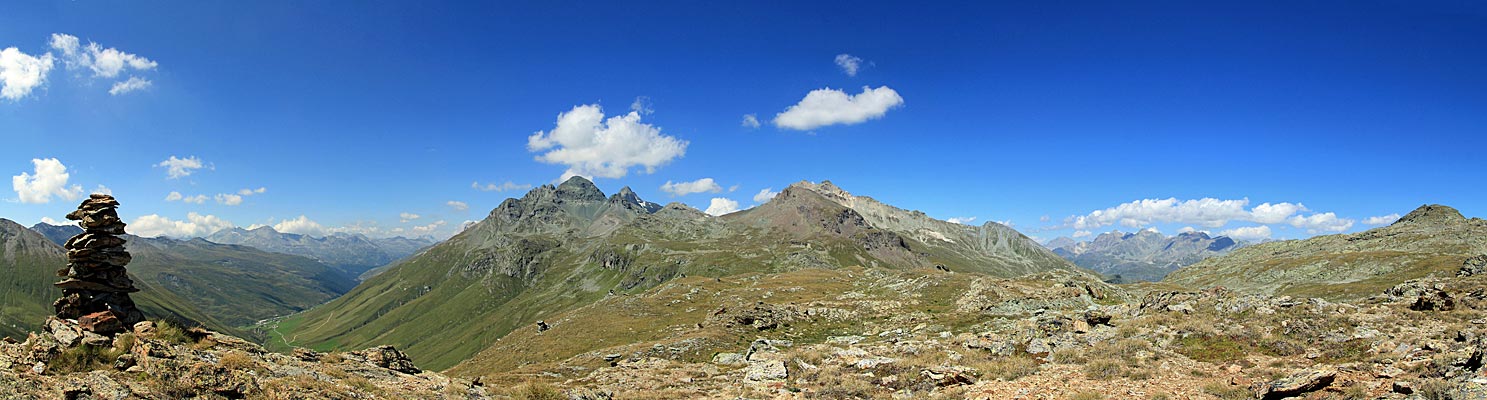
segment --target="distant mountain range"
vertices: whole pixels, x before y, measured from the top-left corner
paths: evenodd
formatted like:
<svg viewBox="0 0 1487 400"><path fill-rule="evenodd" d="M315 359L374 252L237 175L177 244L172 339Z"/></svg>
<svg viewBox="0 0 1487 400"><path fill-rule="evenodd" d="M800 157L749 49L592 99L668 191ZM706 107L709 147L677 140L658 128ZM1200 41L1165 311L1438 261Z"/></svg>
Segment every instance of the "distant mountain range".
<svg viewBox="0 0 1487 400"><path fill-rule="evenodd" d="M1065 237L1056 238L1044 245L1054 253L1080 266L1101 273L1113 282L1158 281L1174 270L1214 256L1223 254L1245 245L1225 236L1211 237L1205 232L1187 232L1172 236L1166 236L1154 230L1147 229L1132 233L1114 231L1102 234L1089 241L1078 241Z"/></svg>
<svg viewBox="0 0 1487 400"><path fill-rule="evenodd" d="M140 292L132 296L150 318L165 318L201 324L217 330L247 335L243 328L263 319L300 311L325 302L349 290L357 284L353 276L306 257L267 252L251 247L213 243L202 239L180 240L161 238L142 238L126 234L126 247L133 257L127 268ZM78 227L38 224L38 230L32 230L8 220L0 219L0 289L0 335L22 335L27 330L34 330L44 317L53 313L51 302L61 295L52 284L59 280L54 271L67 265L65 251L53 238L67 239L66 233L82 232Z"/></svg>
<svg viewBox="0 0 1487 400"><path fill-rule="evenodd" d="M677 202L663 207L642 200L626 187L608 198L589 180L576 176L557 186L543 185L519 199L507 199L482 221L447 240L396 264L346 295L318 308L283 319L278 326L297 346L356 346L375 343L397 345L422 365L441 370L470 357L517 327L592 303L612 294L638 293L684 276L721 277L812 269L867 267L974 272L1004 277L1051 270L1084 271L1012 229L992 222L978 227L950 223L851 194L827 182L794 184L758 207L714 218Z"/></svg>
<svg viewBox="0 0 1487 400"><path fill-rule="evenodd" d="M1400 282L1432 275L1453 276L1467 258L1487 253L1487 222L1480 218L1467 219L1456 209L1441 205L1423 205L1388 226L1352 234L1325 235L1302 240L1275 241L1241 248L1221 257L1210 258L1171 273L1164 281L1195 288L1221 286L1242 292L1251 293L1346 299L1375 295Z"/></svg>
<svg viewBox="0 0 1487 400"><path fill-rule="evenodd" d="M271 227L264 226L253 229L232 228L223 230L207 236L205 240L216 243L244 245L272 252L303 256L311 258L343 271L352 276L358 276L372 269L386 265L412 254L436 242L428 237L414 238L397 237L387 238L370 238L360 234L333 233L324 237L279 232Z"/></svg>

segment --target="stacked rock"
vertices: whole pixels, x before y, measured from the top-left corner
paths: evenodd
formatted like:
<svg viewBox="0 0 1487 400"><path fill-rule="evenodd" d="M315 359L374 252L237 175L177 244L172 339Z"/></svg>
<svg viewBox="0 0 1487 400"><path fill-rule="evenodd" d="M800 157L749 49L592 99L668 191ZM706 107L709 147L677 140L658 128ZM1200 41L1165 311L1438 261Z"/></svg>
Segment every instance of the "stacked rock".
<svg viewBox="0 0 1487 400"><path fill-rule="evenodd" d="M93 194L65 218L76 221L86 231L69 239L63 247L68 250L68 266L56 272L67 279L54 284L63 290L63 296L54 303L57 317L77 320L83 329L103 334L120 332L145 319L127 294L138 291L124 268L132 259L124 247L125 240L117 236L125 233L125 223L118 217L116 209L119 204L111 195Z"/></svg>

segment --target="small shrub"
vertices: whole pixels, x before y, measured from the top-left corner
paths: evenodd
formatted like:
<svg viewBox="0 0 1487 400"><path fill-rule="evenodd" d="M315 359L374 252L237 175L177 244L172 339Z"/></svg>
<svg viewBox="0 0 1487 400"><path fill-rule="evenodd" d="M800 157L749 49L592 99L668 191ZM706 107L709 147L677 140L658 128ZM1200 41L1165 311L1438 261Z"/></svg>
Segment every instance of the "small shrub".
<svg viewBox="0 0 1487 400"><path fill-rule="evenodd" d="M257 363L250 357L243 353L236 351L231 351L222 355L219 361L221 366L230 370L251 370L257 368Z"/></svg>
<svg viewBox="0 0 1487 400"><path fill-rule="evenodd" d="M563 394L560 390L550 384L538 382L527 382L513 388L509 391L509 395L516 400L567 400L567 396Z"/></svg>
<svg viewBox="0 0 1487 400"><path fill-rule="evenodd" d="M1083 370L1085 375L1093 379L1103 380L1107 380L1121 375L1122 371L1122 366L1117 362L1106 360L1101 360L1088 363Z"/></svg>
<svg viewBox="0 0 1487 400"><path fill-rule="evenodd" d="M1243 387L1229 385L1222 382L1210 382L1202 387L1203 392L1225 400L1252 399L1254 396L1250 391Z"/></svg>
<svg viewBox="0 0 1487 400"><path fill-rule="evenodd" d="M1038 371L1039 367L1038 361L1028 357L1015 356L996 358L987 363L983 364L981 368L984 373L984 378L989 378L998 379L1006 381L1012 381L1022 377L1034 374Z"/></svg>
<svg viewBox="0 0 1487 400"><path fill-rule="evenodd" d="M155 323L156 329L153 339L164 341L169 343L180 344L188 344L194 342L184 329L175 324L162 320Z"/></svg>
<svg viewBox="0 0 1487 400"><path fill-rule="evenodd" d="M1089 391L1083 391L1073 395L1070 399L1073 400L1101 400L1105 399L1105 395L1099 392Z"/></svg>
<svg viewBox="0 0 1487 400"><path fill-rule="evenodd" d="M64 350L48 363L48 372L55 374L64 374L90 371L109 367L110 363L117 357L116 353L109 351L102 347L83 345Z"/></svg>

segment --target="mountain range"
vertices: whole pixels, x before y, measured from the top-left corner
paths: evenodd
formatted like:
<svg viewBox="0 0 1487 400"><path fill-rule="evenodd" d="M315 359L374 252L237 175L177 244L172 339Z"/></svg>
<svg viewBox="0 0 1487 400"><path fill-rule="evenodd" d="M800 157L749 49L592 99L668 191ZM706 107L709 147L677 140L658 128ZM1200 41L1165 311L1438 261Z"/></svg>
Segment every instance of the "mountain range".
<svg viewBox="0 0 1487 400"><path fill-rule="evenodd" d="M1133 233L1114 231L1101 234L1089 241L1078 241L1065 237L1056 238L1045 244L1053 253L1065 258L1082 267L1101 273L1113 282L1159 281L1172 271L1208 258L1223 254L1245 245L1226 236L1210 237L1207 233L1199 231L1184 232L1174 236L1167 236L1149 228Z"/></svg>
<svg viewBox="0 0 1487 400"><path fill-rule="evenodd" d="M644 292L665 282L688 276L715 277L778 273L803 269L836 269L856 266L896 269L930 268L1007 277L1052 270L1084 271L1012 229L992 222L976 227L950 223L851 194L829 183L797 182L758 207L714 218L677 202L661 207L638 198L628 187L607 198L591 181L577 176L555 186L544 184L519 199L506 199L481 222L367 280L351 292L323 306L284 319L274 328L295 339L288 344L324 348L380 343L397 345L422 365L442 370L468 358L518 327L616 295Z"/></svg>
<svg viewBox="0 0 1487 400"><path fill-rule="evenodd" d="M325 302L349 290L357 284L355 277L309 258L269 252L246 246L218 244L201 239L182 240L124 235L132 260L127 266L130 276L141 291L134 295L135 302L152 318L163 318L191 325L203 325L219 331L251 336L244 328L260 320L303 310ZM67 265L66 250L45 235L57 236L82 230L76 227L39 224L41 233L7 220L0 220L0 283L6 286L0 296L0 335L21 335L36 328L44 316L52 314L51 302L62 294L51 284L58 280L54 271Z"/></svg>
<svg viewBox="0 0 1487 400"><path fill-rule="evenodd" d="M1480 218L1465 218L1456 208L1440 205L1422 205L1390 225L1352 234L1324 235L1301 240L1274 241L1241 248L1221 257L1210 258L1173 272L1163 281L1195 288L1222 287L1247 293L1285 295L1339 299L1354 299L1374 295L1401 282L1433 275L1454 275L1468 258L1487 253L1487 222Z"/></svg>
<svg viewBox="0 0 1487 400"><path fill-rule="evenodd" d="M209 242L249 246L267 251L308 257L343 271L352 276L358 276L371 270L392 263L434 243L433 239L427 237L413 238L400 237L382 238L370 238L364 235L337 232L321 237L299 234L278 232L273 227L263 226L252 229L232 228L222 230L205 237Z"/></svg>

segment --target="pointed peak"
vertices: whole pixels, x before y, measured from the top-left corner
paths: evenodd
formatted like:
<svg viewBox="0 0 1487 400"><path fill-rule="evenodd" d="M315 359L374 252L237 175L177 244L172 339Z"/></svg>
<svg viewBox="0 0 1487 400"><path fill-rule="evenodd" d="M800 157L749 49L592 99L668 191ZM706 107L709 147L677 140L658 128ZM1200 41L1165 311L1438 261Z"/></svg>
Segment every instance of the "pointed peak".
<svg viewBox="0 0 1487 400"><path fill-rule="evenodd" d="M1467 219L1457 210L1448 206L1437 204L1427 204L1419 207L1401 218L1391 225L1430 224L1452 223L1463 221Z"/></svg>
<svg viewBox="0 0 1487 400"><path fill-rule="evenodd" d="M603 192L590 180L581 176L574 176L556 187L556 192L557 196L562 199L593 200L597 200L601 201L605 199Z"/></svg>

